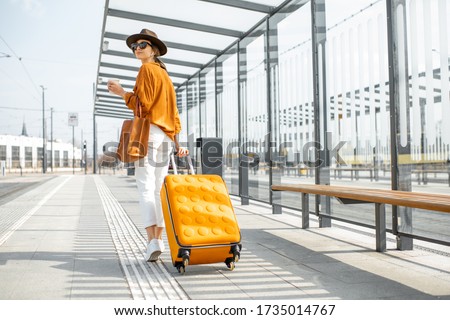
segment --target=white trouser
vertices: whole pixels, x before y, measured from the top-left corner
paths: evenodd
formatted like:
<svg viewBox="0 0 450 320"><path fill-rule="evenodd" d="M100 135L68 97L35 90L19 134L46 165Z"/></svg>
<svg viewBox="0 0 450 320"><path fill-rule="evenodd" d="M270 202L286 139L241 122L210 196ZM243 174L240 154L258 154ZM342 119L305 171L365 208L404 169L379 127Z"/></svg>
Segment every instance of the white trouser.
<svg viewBox="0 0 450 320"><path fill-rule="evenodd" d="M139 201L140 209L144 224L144 228L155 225L158 227L164 227L164 222L160 198L160 192L165 176L167 175L170 156L173 146L173 142L158 126L151 124L150 129L148 156L135 162L135 176L139 194Z"/></svg>

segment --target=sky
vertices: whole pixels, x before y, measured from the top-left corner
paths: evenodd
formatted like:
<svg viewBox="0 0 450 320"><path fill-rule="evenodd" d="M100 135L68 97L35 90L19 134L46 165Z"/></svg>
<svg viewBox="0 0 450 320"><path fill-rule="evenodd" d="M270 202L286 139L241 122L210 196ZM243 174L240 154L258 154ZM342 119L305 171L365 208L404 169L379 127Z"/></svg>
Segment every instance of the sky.
<svg viewBox="0 0 450 320"><path fill-rule="evenodd" d="M50 109L53 108L53 138L72 143L72 128L68 124L68 113L78 113L79 125L74 129L75 142L78 146L82 140L87 140L88 154L92 155L93 127L93 85L96 79L105 0L0 0L0 134L21 135L23 122L25 122L28 136L42 137L42 86L44 87L45 105L45 115L48 129L46 137L50 138ZM121 121L104 118L97 118L97 122L102 121L102 126L98 129L99 149L104 142L116 140Z"/></svg>
<svg viewBox="0 0 450 320"><path fill-rule="evenodd" d="M105 0L0 0L0 134L20 135L22 131L22 123L26 124L28 135L42 137L42 85L44 88L47 129L47 137L50 137L50 109L53 108L53 138L72 143L72 128L68 124L69 113L78 113L79 124L75 129L75 143L79 146L83 140L87 141L88 155L92 156L93 126L93 85L96 80ZM374 3L380 4L379 0L336 0L327 2L327 21L330 26L339 22L350 13L356 13L362 8ZM118 140L122 120L102 117L97 117L98 150L100 155L104 143ZM134 32L136 26L128 21L124 25L120 25L120 33ZM157 33L165 39L173 40L171 35L160 25ZM427 49L431 57L439 63L439 54L431 53L433 47L442 51L437 44ZM131 0L112 0L118 7L130 5ZM186 9L170 12L176 17L186 15ZM189 16L194 20L201 17L201 13L194 10ZM171 6L161 6L156 9L152 8L156 12L171 10ZM434 42L439 40L435 32L431 32L431 37ZM418 61L426 61L423 57Z"/></svg>
<svg viewBox="0 0 450 320"><path fill-rule="evenodd" d="M22 131L22 123L26 124L28 135L42 137L42 86L44 86L45 104L45 117L47 125L47 137L50 138L50 108L53 108L53 138L72 143L72 128L68 124L69 113L78 113L79 124L75 129L75 144L79 146L83 139L87 141L88 154L92 156L93 126L93 85L96 79L105 0L0 0L0 134L20 135ZM98 152L101 152L103 144L110 141L117 141L122 120L102 117L97 117ZM370 3L375 0L363 0Z"/></svg>

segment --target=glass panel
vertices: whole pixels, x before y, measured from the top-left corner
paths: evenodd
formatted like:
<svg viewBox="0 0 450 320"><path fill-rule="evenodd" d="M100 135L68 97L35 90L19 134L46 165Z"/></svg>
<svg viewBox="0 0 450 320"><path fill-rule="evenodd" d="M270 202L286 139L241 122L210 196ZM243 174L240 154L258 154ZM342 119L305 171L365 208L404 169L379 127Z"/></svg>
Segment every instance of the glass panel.
<svg viewBox="0 0 450 320"><path fill-rule="evenodd" d="M344 185L353 172L356 177L356 172L349 169L359 169L358 174L362 179L355 183L365 184L370 177L370 173L379 169L386 169L390 158L389 149L389 133L388 74L387 39L385 4L381 1L349 1L331 0L326 2L327 24L327 92L330 114L328 128L332 134L334 147L340 140L347 143L339 150L344 163L337 162L336 156L332 160L332 178L335 171L340 178L333 182ZM384 173L382 180L389 179ZM332 9L339 7L338 12Z"/></svg>
<svg viewBox="0 0 450 320"><path fill-rule="evenodd" d="M238 61L237 48L234 47L219 58L217 62L217 94L219 126L219 135L223 140L223 150L224 154L223 163L223 177L231 194L239 195L239 123L238 86Z"/></svg>
<svg viewBox="0 0 450 320"><path fill-rule="evenodd" d="M264 201L270 201L269 180L269 163L265 156L265 138L268 132L267 78L266 70L265 31L265 23L254 31L241 42L240 51L240 67L241 117L242 121L241 126L243 149L242 151L251 158L258 156L260 160L259 165L251 168L248 173L249 197Z"/></svg>
<svg viewBox="0 0 450 320"><path fill-rule="evenodd" d="M384 1L372 0L353 1L349 0L326 0L326 23L327 29L325 50L326 64L326 101L329 111L326 116L328 136L332 143L327 147L331 150L338 148L331 153L330 175L331 184L383 188L390 189L390 147L388 71L387 30L386 5ZM332 215L371 225L374 224L373 205L344 205L332 200ZM386 221L390 225L390 218Z"/></svg>
<svg viewBox="0 0 450 320"><path fill-rule="evenodd" d="M171 62L175 60L205 64L214 59L214 54L199 53L188 49L175 49L180 44L222 51L236 41L239 36L246 32L262 19L266 14L262 12L247 10L236 7L194 0L166 0L163 5L156 6L146 0L132 0L126 1L112 0L108 3L110 9L128 12L126 19L115 15L111 12L106 18L105 31L110 34L130 35L138 32L144 27L156 32L159 38L166 42L169 47L168 53L162 58L169 60L167 64L169 72L179 72L194 75L198 70L190 70ZM130 53L124 41L110 38L105 38L108 42L108 49L101 57L102 62L109 61L126 66L139 66L137 61L129 63L123 54L115 55L113 53ZM160 19L167 19L167 21L158 21L151 19L145 22L143 26L142 18L132 14L154 16ZM210 26L203 31L199 30L198 25ZM174 83L181 84L185 81L173 78ZM108 73L102 66L100 72ZM222 19L226 16L234 19ZM116 69L111 73L116 73ZM119 73L124 72L119 69Z"/></svg>
<svg viewBox="0 0 450 320"><path fill-rule="evenodd" d="M308 170L306 163L311 160L303 154L303 149L310 142L314 141L314 125L313 84L311 25L311 7L309 2L295 10L286 10L273 16L270 20L270 29L272 34L270 47L279 50L271 50L271 62L270 67L271 77L273 138L278 151L277 162L280 168L273 168L273 183L314 183L314 169ZM296 208L300 207L299 195L294 193L282 192L272 200L276 203L281 203L285 206ZM298 1L294 1L291 5L297 5Z"/></svg>
<svg viewBox="0 0 450 320"><path fill-rule="evenodd" d="M181 131L178 137L180 144L187 146L188 136L188 129L187 108L187 86L182 86L177 92L177 103L181 124Z"/></svg>
<svg viewBox="0 0 450 320"><path fill-rule="evenodd" d="M188 82L187 95L187 105L188 127L188 141L190 149L191 156L194 157L195 153L194 147L195 145L196 139L200 137L200 118L199 81L198 77L195 77Z"/></svg>
<svg viewBox="0 0 450 320"><path fill-rule="evenodd" d="M181 28L149 22L146 22L144 27L155 32L158 36L158 38L168 43L185 43L191 45L209 48L218 49L226 47L236 40L234 37L206 32L193 30L188 28ZM108 17L106 30L110 32L128 35L139 33L143 27L143 23L138 20L134 20L115 17ZM129 50L124 40L120 46L122 50ZM172 58L170 55L171 49L169 48L167 57ZM182 59L187 61L190 59ZM189 56L185 58L192 58Z"/></svg>
<svg viewBox="0 0 450 320"><path fill-rule="evenodd" d="M134 83L134 78L141 63L134 57L122 38L138 32L143 28L147 28L156 32L159 38L166 42L169 48L168 52L162 59L166 64L176 89L185 84L186 80L200 71L201 67L214 59L217 53L224 51L255 25L267 16L267 12L260 12L266 5L270 9L274 9L284 2L283 0L273 0L257 1L253 4L243 1L242 4L256 8L256 10L243 8L239 8L239 1L221 4L207 1L187 0L168 0L158 6L147 0L109 0L108 4L100 55L99 76L98 86L96 90L96 109L104 108L101 104L105 102L109 105L115 100L107 95L106 81L110 78L120 78L126 90L132 90ZM115 106L122 111L127 110L123 103L116 100ZM145 19L145 15L153 16L157 19ZM114 127L120 128L120 124L113 123ZM102 131L101 127L106 125L102 123L98 129ZM224 17L233 17L225 20Z"/></svg>
<svg viewBox="0 0 450 320"><path fill-rule="evenodd" d="M122 10L140 13L159 17L186 21L189 22L209 25L213 27L220 27L229 29L246 31L250 28L263 17L263 13L240 9L229 6L225 6L219 5L205 1L189 0L165 0L163 4L157 5L151 2L144 0L129 0L125 1L119 0L110 0L110 7ZM280 0L273 0L268 2L275 5L280 3ZM222 17L233 17L233 19L225 19Z"/></svg>
<svg viewBox="0 0 450 320"><path fill-rule="evenodd" d="M248 2L254 2L258 4L262 4L276 7L282 4L284 2L281 0L245 0Z"/></svg>
<svg viewBox="0 0 450 320"><path fill-rule="evenodd" d="M449 36L450 32L450 25L447 20L450 15L450 5L449 1L429 0L409 0L405 2L406 7L399 6L397 10L397 20L401 10L405 12L404 21L406 38L404 48L404 54L407 58L408 77L400 89L405 91L409 96L408 114L404 113L400 115L400 122L406 122L411 127L410 134L406 143L410 150L410 156L407 164L411 163L411 172L406 172L399 178L403 181L410 181L412 191L449 194L450 178L450 132L448 124L450 120L450 85L449 72L450 60L449 56L450 48ZM412 209L412 221L408 226L402 218L399 227L401 231L446 241L450 241L450 219L447 214ZM404 158L399 158L399 164L405 164ZM401 25L402 21L398 21L397 25Z"/></svg>
<svg viewBox="0 0 450 320"><path fill-rule="evenodd" d="M447 20L450 13L450 5L447 1L429 0L406 1L407 23L409 27L407 31L408 41L409 73L409 86L410 90L411 108L410 119L412 128L411 133L411 158L416 165L413 171L413 178L417 184L413 184L413 189L418 191L429 182L434 182L447 184L447 173L450 157L449 152L450 136L449 125L443 125L450 122L450 112L449 91L450 83L449 79L450 25Z"/></svg>
<svg viewBox="0 0 450 320"><path fill-rule="evenodd" d="M200 77L200 92L201 124L200 137L216 137L216 109L215 94L216 90L215 85L215 65L214 63L202 70Z"/></svg>

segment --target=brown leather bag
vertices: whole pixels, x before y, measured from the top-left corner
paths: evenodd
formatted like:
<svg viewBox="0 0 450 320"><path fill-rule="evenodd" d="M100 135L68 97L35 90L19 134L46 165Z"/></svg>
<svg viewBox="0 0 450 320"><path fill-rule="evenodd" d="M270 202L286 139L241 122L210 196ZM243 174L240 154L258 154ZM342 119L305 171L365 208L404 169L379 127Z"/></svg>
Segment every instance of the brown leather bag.
<svg viewBox="0 0 450 320"><path fill-rule="evenodd" d="M146 156L148 152L148 142L150 130L150 120L146 118L142 117L142 105L137 97L135 115L133 120L126 120L123 122L118 149L117 151L119 160L125 163L128 162L134 162Z"/></svg>

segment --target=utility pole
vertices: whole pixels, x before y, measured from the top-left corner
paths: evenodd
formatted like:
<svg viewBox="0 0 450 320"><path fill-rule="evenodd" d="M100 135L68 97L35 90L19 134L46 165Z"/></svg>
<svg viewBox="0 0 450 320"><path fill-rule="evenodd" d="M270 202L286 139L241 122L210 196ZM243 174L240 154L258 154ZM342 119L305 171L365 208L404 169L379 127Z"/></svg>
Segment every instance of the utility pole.
<svg viewBox="0 0 450 320"><path fill-rule="evenodd" d="M78 126L78 113L69 113L69 118L68 122L69 126L72 126L72 156L73 156L72 160L73 174L75 174L75 145L74 130L75 126Z"/></svg>
<svg viewBox="0 0 450 320"><path fill-rule="evenodd" d="M81 170L83 165L84 159L84 153L83 149L82 144L84 140L83 139L83 129L81 129L81 133L80 148L80 157L81 155L80 164L80 170Z"/></svg>
<svg viewBox="0 0 450 320"><path fill-rule="evenodd" d="M96 174L97 172L97 129L96 124L95 105L95 96L96 88L96 84L94 81L93 86L93 102L94 106L93 119L93 174Z"/></svg>
<svg viewBox="0 0 450 320"><path fill-rule="evenodd" d="M53 174L53 164L54 160L53 147L53 108L51 108L51 159L50 157L51 165L51 171Z"/></svg>
<svg viewBox="0 0 450 320"><path fill-rule="evenodd" d="M72 126L72 160L73 174L75 174L75 148L74 127L76 126Z"/></svg>
<svg viewBox="0 0 450 320"><path fill-rule="evenodd" d="M42 88L42 121L43 133L42 137L43 141L43 149L42 154L43 154L42 173L45 174L46 172L47 167L46 156L46 135L45 116L45 96L44 92L46 89L43 85L39 86Z"/></svg>

